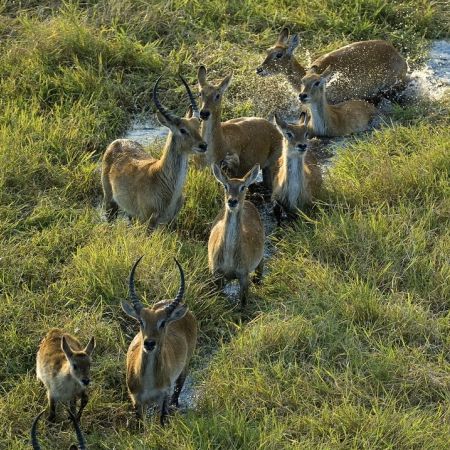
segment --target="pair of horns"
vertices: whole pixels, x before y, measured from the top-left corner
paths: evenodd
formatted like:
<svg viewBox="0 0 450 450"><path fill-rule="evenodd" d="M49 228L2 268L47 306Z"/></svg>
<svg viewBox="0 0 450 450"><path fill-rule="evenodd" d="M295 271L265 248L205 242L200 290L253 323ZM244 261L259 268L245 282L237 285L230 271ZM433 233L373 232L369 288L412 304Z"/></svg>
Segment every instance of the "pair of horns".
<svg viewBox="0 0 450 450"><path fill-rule="evenodd" d="M153 91L153 100L157 108L162 115L167 119L172 122L178 118L170 112L163 106L158 98L158 86L162 76L162 74L157 80L154 86ZM183 76L179 75L180 78L187 92L191 105L193 113L193 116L199 119L200 117L200 112L197 103L193 94L188 84Z"/></svg>
<svg viewBox="0 0 450 450"><path fill-rule="evenodd" d="M86 446L85 441L77 420L73 413L68 409L69 416L74 426L78 442L78 446L79 450L86 450ZM37 427L39 420L45 412L47 410L43 410L42 412L37 415L33 422L31 432L31 441L33 450L41 450L38 440L37 435Z"/></svg>
<svg viewBox="0 0 450 450"><path fill-rule="evenodd" d="M140 300L136 292L134 278L136 268L139 263L143 257L142 255L134 264L131 270L129 278L129 292L131 303L137 314L141 314L140 313L144 306ZM172 313L180 303L183 298L185 289L185 281L184 272L182 268L177 259L174 259L178 267L180 274L180 287L178 292L175 298L165 309L168 317Z"/></svg>

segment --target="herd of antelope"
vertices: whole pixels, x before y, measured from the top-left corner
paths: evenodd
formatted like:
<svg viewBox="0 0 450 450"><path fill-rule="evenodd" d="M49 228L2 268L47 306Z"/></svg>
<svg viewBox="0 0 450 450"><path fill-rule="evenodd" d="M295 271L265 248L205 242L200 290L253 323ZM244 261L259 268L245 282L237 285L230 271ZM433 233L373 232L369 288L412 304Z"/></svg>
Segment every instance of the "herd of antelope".
<svg viewBox="0 0 450 450"><path fill-rule="evenodd" d="M229 74L218 85L207 81L207 69L201 65L198 70L198 83L201 101L201 109L185 78L179 76L190 100L190 109L184 118L165 109L158 96L159 77L152 90L159 122L170 130L160 159L152 158L138 142L120 138L110 144L103 155L101 175L107 221L114 220L120 208L131 218L147 223L149 231L174 219L183 205L183 189L188 172L189 154L196 166L210 168L214 177L222 184L225 194L224 205L212 225L208 243L209 270L219 289L225 280L238 279L240 287L240 303L246 305L251 274L255 271L254 282L260 282L263 274L264 227L257 208L246 197L247 189L256 181L261 169L264 188L271 192L274 215L279 225L284 217L295 218L298 210L312 204L320 189L322 178L320 167L313 153L308 151L308 139L346 135L367 129L377 110L370 100L403 84L406 77L407 65L403 57L387 42L380 40L356 42L324 55L314 61L308 69L303 68L293 54L300 40L284 28L256 73L260 76L284 74L297 93L304 108L297 123L289 123L275 111L274 122L258 117L240 117L223 122L221 115L222 101L232 79ZM197 325L195 317L182 302L185 289L184 273L180 264L176 261L180 274L180 288L173 301L160 301L151 307L144 306L136 292L134 278L141 257L133 265L129 278L129 295L131 302L122 302L123 312L138 322L140 329L129 346L126 363L126 379L129 395L138 418L142 419L150 402L159 405L161 425L165 423L171 408L178 408L178 401L197 342ZM78 424L87 401L90 378L91 355L95 348L94 336L84 348L77 338L59 329L51 329L42 340L37 355L36 366L37 376L47 388L49 421L55 421L57 403L66 404L78 438L78 449L87 448ZM38 449L37 424L44 411L34 419L31 433L33 449Z"/></svg>

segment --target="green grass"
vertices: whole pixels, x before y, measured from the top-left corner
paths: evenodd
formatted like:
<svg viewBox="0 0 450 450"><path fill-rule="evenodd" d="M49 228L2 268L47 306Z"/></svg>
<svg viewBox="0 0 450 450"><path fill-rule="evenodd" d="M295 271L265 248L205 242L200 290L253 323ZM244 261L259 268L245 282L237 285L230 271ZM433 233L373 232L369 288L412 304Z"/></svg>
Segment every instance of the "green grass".
<svg viewBox="0 0 450 450"><path fill-rule="evenodd" d="M233 82L225 106L225 115L267 114L290 103L289 94L278 78L260 79L253 74L282 25L301 33L301 48L296 52L301 60L357 39L388 38L407 56L412 65L420 62L429 39L443 37L447 18L440 2L367 0L189 2L182 0L167 2L102 1L72 2L0 1L0 323L0 448L27 449L32 418L45 406L45 391L35 378L35 352L48 327L58 326L77 334L84 343L94 333L98 344L94 357L92 395L81 424L90 449L178 448L183 449L289 449L293 448L444 449L450 440L449 203L450 135L448 127L448 101L395 106L390 122L375 132L350 140L326 175L323 195L317 208L293 226L277 230L273 238L277 251L270 261L263 287L253 290L248 310L242 318L228 299L214 293L208 272L206 243L212 221L222 202L222 190L208 173L191 168L185 191L186 203L175 223L148 237L144 226L120 220L106 225L98 208L101 199L98 160L109 142L124 133L133 114L151 111L151 86L160 73L166 74L162 98L182 115L188 103L175 75L179 70L194 83L198 63L206 63L214 79L233 71ZM135 430L125 386L125 353L137 326L121 313L120 302L127 294L127 275L132 261L144 254L137 276L137 287L148 303L175 295L178 283L174 255L182 261L187 277L187 302L200 322L199 347L193 362L193 377L201 395L197 409L175 416L164 430L150 419L144 432ZM51 428L42 422L39 433L43 448L66 448L75 436L66 421Z"/></svg>

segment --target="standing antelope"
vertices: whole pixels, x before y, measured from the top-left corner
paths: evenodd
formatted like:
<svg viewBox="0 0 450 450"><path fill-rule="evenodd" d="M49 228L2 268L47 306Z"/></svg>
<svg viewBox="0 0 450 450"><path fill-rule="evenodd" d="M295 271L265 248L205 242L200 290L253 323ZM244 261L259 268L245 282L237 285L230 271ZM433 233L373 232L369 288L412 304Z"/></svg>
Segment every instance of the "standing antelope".
<svg viewBox="0 0 450 450"><path fill-rule="evenodd" d="M283 209L289 217L294 217L297 209L305 206L311 204L313 197L316 196L322 182L321 172L316 159L308 150L307 142L308 134L307 127L309 119L306 113L302 113L300 119L301 125L288 124L277 115L275 115L275 120L277 125L284 136L283 151L282 155L279 160L279 169L274 179L272 199L274 203L274 213L279 226L281 223L281 218Z"/></svg>
<svg viewBox="0 0 450 450"><path fill-rule="evenodd" d="M168 414L169 396L173 390L173 394L170 403L177 407L178 399L187 375L189 362L196 347L197 335L197 324L195 318L186 305L180 304L183 298L185 287L184 273L179 263L175 260L180 272L181 283L178 293L173 301L160 301L151 308L144 307L136 293L134 281L134 274L137 266L142 257L140 257L132 267L129 279L130 303L122 302L122 308L125 313L139 322L140 331L134 338L129 347L127 354L127 387L138 418L142 418L150 402L157 402L160 407L160 421L163 425Z"/></svg>
<svg viewBox="0 0 450 450"><path fill-rule="evenodd" d="M311 72L302 78L302 89L299 98L302 103L306 104L311 116L309 128L314 136L326 136L330 137L347 135L352 133L366 130L371 120L375 115L377 111L373 105L363 100L350 100L333 105L329 104L326 98L326 83L332 75L329 67L322 74L318 74Z"/></svg>
<svg viewBox="0 0 450 450"><path fill-rule="evenodd" d="M147 154L139 143L124 139L118 139L111 143L105 152L102 163L102 181L104 196L104 204L109 221L117 215L118 207L124 210L129 216L136 217L142 221L148 221L149 231L159 224L169 222L176 216L182 205L183 199L182 192L188 168L188 154L192 152L203 153L207 150L207 145L199 134L199 113L197 104L185 80L181 77L182 81L186 88L190 99L194 117L181 118L169 112L163 107L158 99L157 90L161 76L155 84L153 91L153 100L158 110L157 117L160 123L170 129L161 159L156 159Z"/></svg>
<svg viewBox="0 0 450 450"><path fill-rule="evenodd" d="M74 444L70 445L69 450L86 450L86 446L85 441L77 420L70 410L68 410L70 418L74 426L78 442L78 446ZM39 420L45 412L44 410L36 416L32 424L31 435L31 443L34 450L41 450L37 435L37 426Z"/></svg>
<svg viewBox="0 0 450 450"><path fill-rule="evenodd" d="M208 250L209 268L219 285L222 285L223 279L238 279L240 286L240 296L241 306L245 305L247 300L249 283L249 274L256 270L255 282L260 282L263 270L264 230L258 211L252 203L245 200L245 195L248 188L256 180L259 170L259 165L254 166L242 179L234 178L230 179L223 173L218 165L214 163L213 168L214 177L225 187L225 206L216 217L209 237Z"/></svg>
<svg viewBox="0 0 450 450"><path fill-rule="evenodd" d="M327 93L328 100L333 103L355 98L365 99L372 98L404 82L406 77L407 64L404 59L390 43L382 40L371 40L352 43L322 56L315 60L311 65L311 69L316 73L322 73L327 67L331 68L333 74L338 74L337 78ZM268 50L268 54L261 66L256 69L257 74L261 76L267 76L281 73L285 74L293 88L299 92L302 85L301 81L307 72L296 59L293 53L299 42L298 35L293 35L289 40L289 30L285 27L281 32L275 45Z"/></svg>
<svg viewBox="0 0 450 450"><path fill-rule="evenodd" d="M56 415L56 402L69 403L70 411L76 415L76 419L80 420L83 410L88 402L88 395L86 389L90 382L91 354L95 347L95 340L93 336L84 349L75 337L56 328L50 330L41 342L37 355L36 362L37 378L46 386L50 413L47 420L54 422ZM77 398L81 399L78 414L76 414Z"/></svg>
<svg viewBox="0 0 450 450"><path fill-rule="evenodd" d="M272 171L281 152L282 144L282 137L275 126L266 119L254 117L247 117L237 118L221 123L221 109L223 96L230 84L231 76L225 77L219 85L212 85L206 81L206 69L203 65L198 68L198 79L202 102L200 116L203 121L202 126L202 135L208 145L208 150L202 162L210 166L213 163L225 163L232 176L241 177L251 169L255 164L259 164L263 171L263 182L269 188L271 187Z"/></svg>

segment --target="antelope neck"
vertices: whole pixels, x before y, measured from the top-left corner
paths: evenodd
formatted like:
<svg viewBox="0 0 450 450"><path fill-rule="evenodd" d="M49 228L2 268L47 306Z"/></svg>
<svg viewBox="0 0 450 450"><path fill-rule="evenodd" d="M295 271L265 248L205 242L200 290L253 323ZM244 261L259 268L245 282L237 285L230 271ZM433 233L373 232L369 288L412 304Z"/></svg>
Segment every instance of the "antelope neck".
<svg viewBox="0 0 450 450"><path fill-rule="evenodd" d="M187 172L187 168L188 156L186 152L180 151L181 143L177 140L181 139L174 136L171 132L167 139L163 154L160 160L161 170L164 175L163 178L169 188L171 186L176 188L176 180L180 180L183 182Z"/></svg>
<svg viewBox="0 0 450 450"><path fill-rule="evenodd" d="M322 135L326 135L328 128L329 121L330 123L329 113L325 90L321 94L320 100L316 101L312 101L308 106L311 116L311 126L315 134Z"/></svg>
<svg viewBox="0 0 450 450"><path fill-rule="evenodd" d="M223 143L223 138L221 126L221 109L215 112L211 112L210 116L207 120L202 122L202 137L208 146L207 153L211 160L210 162L214 162L214 158L211 159L211 155L213 155L222 147Z"/></svg>

